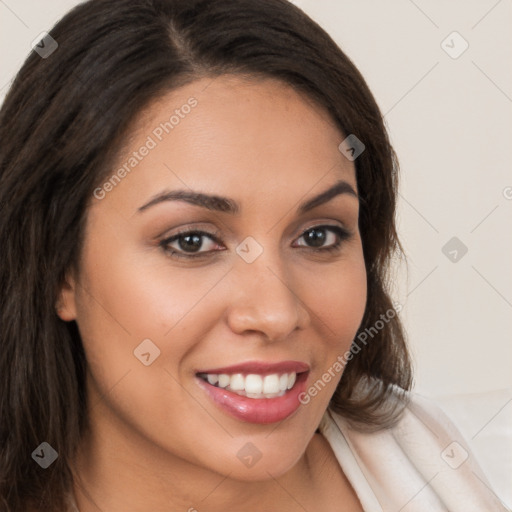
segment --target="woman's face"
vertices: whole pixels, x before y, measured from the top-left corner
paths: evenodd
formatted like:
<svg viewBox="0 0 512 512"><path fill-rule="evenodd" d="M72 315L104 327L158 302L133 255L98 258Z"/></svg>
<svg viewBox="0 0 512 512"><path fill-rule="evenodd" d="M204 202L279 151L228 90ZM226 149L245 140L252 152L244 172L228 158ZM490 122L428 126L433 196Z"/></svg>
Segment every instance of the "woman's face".
<svg viewBox="0 0 512 512"><path fill-rule="evenodd" d="M358 199L354 165L337 150L344 137L324 111L286 85L272 80L250 82L226 76L212 80L199 80L164 96L143 113L110 175L99 185L88 211L85 239L78 274L71 276L62 291L61 318L77 320L88 363L87 390L92 431L107 437L112 445L130 447L123 457L132 457L136 464L163 462L187 464L245 480L261 479L286 473L305 452L342 374L332 370L335 361L349 348L362 319L366 301L366 275L358 223ZM304 405L297 398L318 380L320 391ZM321 378L330 368L331 376Z"/></svg>

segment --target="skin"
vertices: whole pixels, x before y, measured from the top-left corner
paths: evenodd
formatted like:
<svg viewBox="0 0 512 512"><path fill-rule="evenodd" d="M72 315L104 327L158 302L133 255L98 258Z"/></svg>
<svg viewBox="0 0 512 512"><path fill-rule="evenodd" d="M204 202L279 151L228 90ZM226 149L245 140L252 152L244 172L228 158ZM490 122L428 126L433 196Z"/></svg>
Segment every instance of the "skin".
<svg viewBox="0 0 512 512"><path fill-rule="evenodd" d="M308 388L349 348L361 322L366 302L366 276L358 220L358 198L346 192L299 216L297 204L321 193L341 179L357 190L354 165L339 152L338 145L345 138L324 110L279 81L223 77L195 81L158 99L136 120L118 163L120 167L144 143L155 128L192 96L198 103L104 199L93 198L89 207L84 245L77 272L70 273L61 291L61 319L78 323L88 363L87 390L89 401L90 430L83 439L76 463L75 497L81 512L108 511L245 511L340 510L363 510L324 437L314 433L341 377L341 372L317 395L283 422L264 425L247 423L227 415L212 402L197 383L196 369L225 366L248 361L300 360L309 364ZM214 212L183 201L165 201L139 212L140 207L162 192L176 189L191 190L228 197L239 204L240 213ZM174 258L158 243L182 229L201 229L214 234L221 243L203 237L203 257L193 260ZM351 233L335 252L315 251L302 235L307 229L324 224L343 227ZM150 366L144 366L132 353L142 340L150 338L161 354ZM237 246L249 235L263 247L263 253L250 265L236 253ZM254 466L247 468L236 455L250 441L263 455ZM327 230L324 246L332 245L338 237ZM171 245L179 251L179 241Z"/></svg>

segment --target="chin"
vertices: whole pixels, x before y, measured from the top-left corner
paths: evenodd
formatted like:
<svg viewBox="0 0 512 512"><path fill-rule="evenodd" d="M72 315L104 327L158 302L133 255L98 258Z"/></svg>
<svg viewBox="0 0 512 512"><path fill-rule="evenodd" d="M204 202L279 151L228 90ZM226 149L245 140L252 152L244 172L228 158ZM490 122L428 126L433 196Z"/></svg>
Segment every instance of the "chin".
<svg viewBox="0 0 512 512"><path fill-rule="evenodd" d="M246 435L235 437L228 442L214 460L215 470L220 473L236 480L245 481L261 481L281 477L293 468L305 453L309 442L312 435L300 428L300 432L291 428L285 429L286 421L278 428L281 430L268 430L259 435Z"/></svg>

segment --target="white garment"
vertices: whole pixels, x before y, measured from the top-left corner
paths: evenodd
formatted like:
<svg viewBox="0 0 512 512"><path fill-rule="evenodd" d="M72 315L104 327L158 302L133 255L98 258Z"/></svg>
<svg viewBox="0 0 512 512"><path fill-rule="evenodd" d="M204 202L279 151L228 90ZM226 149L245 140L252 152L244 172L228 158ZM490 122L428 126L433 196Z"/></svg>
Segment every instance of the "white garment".
<svg viewBox="0 0 512 512"><path fill-rule="evenodd" d="M462 436L454 425L440 409L427 399L410 393L410 401L395 427L371 433L362 433L350 427L343 417L328 409L322 419L319 429L330 445L344 473L352 485L365 512L502 512L507 510L493 491Z"/></svg>
<svg viewBox="0 0 512 512"><path fill-rule="evenodd" d="M440 409L427 399L410 393L410 400L399 422L392 428L370 433L362 433L351 428L343 417L328 409L322 418L319 429L330 445L344 473L350 482L360 501L365 512L504 512L508 510L494 493L464 439L455 426ZM69 512L79 512L71 494Z"/></svg>

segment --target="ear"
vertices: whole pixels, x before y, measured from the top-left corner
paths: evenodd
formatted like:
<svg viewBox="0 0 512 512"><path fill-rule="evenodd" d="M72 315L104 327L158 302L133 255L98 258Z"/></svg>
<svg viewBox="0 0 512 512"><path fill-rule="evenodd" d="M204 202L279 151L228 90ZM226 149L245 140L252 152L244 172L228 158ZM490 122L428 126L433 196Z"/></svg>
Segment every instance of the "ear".
<svg viewBox="0 0 512 512"><path fill-rule="evenodd" d="M76 283L74 278L69 274L61 285L56 305L56 312L60 319L64 321L72 321L76 319Z"/></svg>

